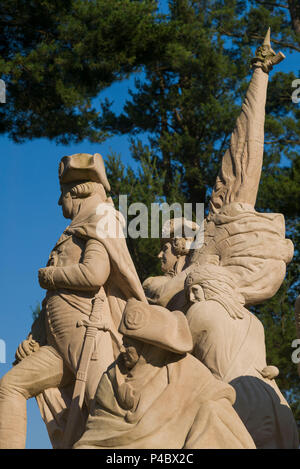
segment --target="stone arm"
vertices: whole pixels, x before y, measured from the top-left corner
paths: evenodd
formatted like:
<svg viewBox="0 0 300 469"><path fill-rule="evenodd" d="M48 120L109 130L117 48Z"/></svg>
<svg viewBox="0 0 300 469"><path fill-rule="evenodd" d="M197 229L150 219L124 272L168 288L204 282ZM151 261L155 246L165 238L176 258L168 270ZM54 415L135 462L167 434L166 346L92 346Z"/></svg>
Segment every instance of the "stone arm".
<svg viewBox="0 0 300 469"><path fill-rule="evenodd" d="M62 267L57 267L51 266L39 270L39 280L41 287L48 290L65 289L69 289L75 291L95 292L105 283L109 276L110 272L110 262L108 254L105 248L99 241L91 239L87 241L82 261L80 263ZM16 364L24 358L37 350L41 346L46 345L45 316L45 307L47 300L47 295L43 302L41 311L39 315L32 325L31 330L28 336L19 346L15 355L16 361L13 363Z"/></svg>
<svg viewBox="0 0 300 469"><path fill-rule="evenodd" d="M235 128L231 136L230 146L223 157L220 171L217 177L210 203L210 212L217 213L223 206L233 202L240 202L255 205L262 165L264 144L264 129L266 96L268 80L268 74L264 72L261 68L255 68L250 83L244 102L242 106L242 110L237 120Z"/></svg>
<svg viewBox="0 0 300 469"><path fill-rule="evenodd" d="M261 173L263 159L264 143L264 133L265 111L269 70L271 70L273 65L284 59L284 55L279 52L276 56L270 45L270 31L268 31L264 45L257 49L255 58L252 60L253 64L253 72L249 87L243 104L241 113L237 120L235 128L231 136L230 147L225 153L222 160L220 172L217 177L211 198L210 205L210 213L217 213L221 210L222 206L235 202L248 204L254 207L256 200Z"/></svg>
<svg viewBox="0 0 300 469"><path fill-rule="evenodd" d="M164 276L154 277L150 277L143 282L143 286L145 293L147 299L150 304L154 304L162 306L167 307L169 303L179 292L183 292L185 280L192 267L189 267L173 277Z"/></svg>
<svg viewBox="0 0 300 469"><path fill-rule="evenodd" d="M39 280L41 287L48 290L65 289L70 289L70 290L91 292L96 291L106 282L110 274L110 263L109 256L104 246L99 241L92 239L87 241L83 257L80 263L61 267L51 266L39 270Z"/></svg>

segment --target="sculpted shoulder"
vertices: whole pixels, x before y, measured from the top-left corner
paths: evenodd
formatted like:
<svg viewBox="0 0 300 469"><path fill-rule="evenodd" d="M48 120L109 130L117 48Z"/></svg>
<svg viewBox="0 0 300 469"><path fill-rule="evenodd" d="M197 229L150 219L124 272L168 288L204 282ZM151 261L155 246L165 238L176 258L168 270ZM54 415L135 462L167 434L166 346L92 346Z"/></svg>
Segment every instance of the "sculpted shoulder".
<svg viewBox="0 0 300 469"><path fill-rule="evenodd" d="M217 319L221 320L221 316L222 318L226 312L223 306L218 302L214 300L203 301L197 302L192 304L188 310L186 316L189 321L193 320L202 321L212 321L212 319Z"/></svg>

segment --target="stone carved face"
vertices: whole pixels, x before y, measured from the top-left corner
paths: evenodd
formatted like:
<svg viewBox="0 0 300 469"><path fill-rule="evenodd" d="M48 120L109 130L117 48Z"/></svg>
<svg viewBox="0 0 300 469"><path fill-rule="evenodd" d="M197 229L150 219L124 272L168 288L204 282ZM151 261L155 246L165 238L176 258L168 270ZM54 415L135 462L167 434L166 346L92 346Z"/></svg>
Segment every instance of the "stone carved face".
<svg viewBox="0 0 300 469"><path fill-rule="evenodd" d="M144 345L142 343L134 339L129 338L125 336L123 338L123 347L121 348L120 355L123 362L127 370L130 370L136 365L140 358L141 349Z"/></svg>
<svg viewBox="0 0 300 469"><path fill-rule="evenodd" d="M58 206L59 204L62 208L63 216L68 219L73 219L76 214L78 210L78 206L79 200L71 196L71 192L70 192L73 186L69 184L65 184L61 186L61 195L58 201Z"/></svg>
<svg viewBox="0 0 300 469"><path fill-rule="evenodd" d="M62 208L63 215L65 218L70 219L72 218L72 214L73 202L70 192L68 192L66 193L62 188L62 192L60 197L58 203Z"/></svg>
<svg viewBox="0 0 300 469"><path fill-rule="evenodd" d="M194 303L202 301L206 300L205 299L203 288L198 284L193 284L195 285L191 285L188 289L188 297L190 301L190 302Z"/></svg>
<svg viewBox="0 0 300 469"><path fill-rule="evenodd" d="M166 242L163 246L159 254L158 253L158 258L161 259L161 268L164 273L167 273L173 271L175 267L175 265L178 260L177 256L175 255L173 247L171 243L172 242Z"/></svg>

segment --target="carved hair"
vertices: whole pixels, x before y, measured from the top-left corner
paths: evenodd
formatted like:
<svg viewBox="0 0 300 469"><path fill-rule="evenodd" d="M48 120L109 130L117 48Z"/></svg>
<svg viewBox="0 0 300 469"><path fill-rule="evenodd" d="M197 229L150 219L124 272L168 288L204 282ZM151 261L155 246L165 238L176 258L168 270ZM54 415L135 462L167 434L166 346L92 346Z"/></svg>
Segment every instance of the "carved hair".
<svg viewBox="0 0 300 469"><path fill-rule="evenodd" d="M71 189L70 192L72 198L86 198L93 194L93 193L97 192L104 196L106 198L105 190L104 189L102 184L94 182L88 181L89 182L85 182L74 185Z"/></svg>
<svg viewBox="0 0 300 469"><path fill-rule="evenodd" d="M191 272L188 275L185 282L186 293L191 285L199 284L203 289L205 300L213 300L219 302L233 319L242 319L244 316L246 311L243 306L245 303L244 297L239 293L236 287L236 280L233 274L226 268L221 266L207 264L201 266L199 265Z"/></svg>
<svg viewBox="0 0 300 469"><path fill-rule="evenodd" d="M194 221L188 220L183 217L178 217L166 221L163 226L162 230L162 234L161 243L162 245L170 241L174 254L178 256L182 256L190 254L191 246L195 237L195 234L199 227Z"/></svg>
<svg viewBox="0 0 300 469"><path fill-rule="evenodd" d="M174 254L177 255L181 256L188 255L190 250L190 245L192 241L192 239L190 240L187 238L172 238L170 241L171 244L173 249Z"/></svg>

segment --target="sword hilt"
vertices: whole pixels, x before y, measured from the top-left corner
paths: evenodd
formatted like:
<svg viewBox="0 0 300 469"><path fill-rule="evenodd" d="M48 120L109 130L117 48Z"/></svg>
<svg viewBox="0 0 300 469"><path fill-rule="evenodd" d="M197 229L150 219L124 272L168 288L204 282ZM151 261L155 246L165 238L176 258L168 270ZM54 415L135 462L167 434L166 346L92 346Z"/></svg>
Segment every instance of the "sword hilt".
<svg viewBox="0 0 300 469"><path fill-rule="evenodd" d="M90 322L99 322L101 315L105 298L104 294L101 292L102 293L98 293L94 298L92 304L93 302L92 310L89 318Z"/></svg>

